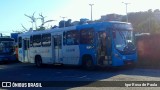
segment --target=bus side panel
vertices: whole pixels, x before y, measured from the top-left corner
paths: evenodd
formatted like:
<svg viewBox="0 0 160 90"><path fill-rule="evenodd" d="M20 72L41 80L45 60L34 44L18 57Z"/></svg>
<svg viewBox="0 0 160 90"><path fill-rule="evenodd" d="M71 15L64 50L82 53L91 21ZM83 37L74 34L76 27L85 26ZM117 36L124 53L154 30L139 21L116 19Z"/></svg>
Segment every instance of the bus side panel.
<svg viewBox="0 0 160 90"><path fill-rule="evenodd" d="M114 47L112 47L112 50L113 50L112 52L114 52L112 53L112 66L123 66L124 65L124 61L122 60L122 57L119 52L117 52L117 50L114 49ZM112 42L113 43L113 42ZM113 45L113 44L112 45Z"/></svg>
<svg viewBox="0 0 160 90"><path fill-rule="evenodd" d="M52 52L51 47L42 47L39 52L39 56L40 54L42 58L42 63L49 64L53 64L52 57Z"/></svg>
<svg viewBox="0 0 160 90"><path fill-rule="evenodd" d="M24 62L23 57L23 52L22 48L18 48L18 59L20 62Z"/></svg>
<svg viewBox="0 0 160 90"><path fill-rule="evenodd" d="M62 50L63 54L63 64L64 64L78 65L79 64L80 52L79 46L77 45L70 45L66 46L63 46L63 52Z"/></svg>
<svg viewBox="0 0 160 90"><path fill-rule="evenodd" d="M112 59L112 66L123 66L124 64L123 60L120 59L122 58L118 58L114 57Z"/></svg>
<svg viewBox="0 0 160 90"><path fill-rule="evenodd" d="M81 65L82 63L82 59L84 55L88 55L92 57L93 63L95 65L97 65L96 53L95 48L89 49L87 49L88 46L92 46L90 45L80 45L80 60L79 64Z"/></svg>
<svg viewBox="0 0 160 90"><path fill-rule="evenodd" d="M80 53L80 58L79 65L82 65L82 59L84 55L88 55L92 57L93 64L96 65L97 65L96 51L96 42L92 44L81 44L79 45ZM86 29L92 28L94 31L95 34L95 31L101 27L101 25L100 24L94 25L96 24L93 24L89 25L77 26L77 30ZM95 37L94 40L95 42ZM92 48L89 48L90 47Z"/></svg>
<svg viewBox="0 0 160 90"><path fill-rule="evenodd" d="M35 48L30 48L30 63L35 63L35 57L36 55L40 55L42 59L42 63L47 64L52 64L53 63L52 58L52 51L51 53L52 49L51 51L50 47L33 47Z"/></svg>
<svg viewBox="0 0 160 90"><path fill-rule="evenodd" d="M29 62L31 63L35 63L34 58L35 58L34 49L35 48L30 47L29 56Z"/></svg>

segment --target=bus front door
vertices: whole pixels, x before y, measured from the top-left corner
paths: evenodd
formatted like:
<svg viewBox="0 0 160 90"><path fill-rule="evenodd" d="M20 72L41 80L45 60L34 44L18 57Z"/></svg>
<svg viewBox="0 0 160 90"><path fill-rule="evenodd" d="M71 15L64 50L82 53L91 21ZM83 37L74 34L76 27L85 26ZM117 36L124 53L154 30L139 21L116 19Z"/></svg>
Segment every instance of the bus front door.
<svg viewBox="0 0 160 90"><path fill-rule="evenodd" d="M23 39L23 49L24 51L23 56L24 58L23 57L24 62L29 62L29 40L27 39Z"/></svg>
<svg viewBox="0 0 160 90"><path fill-rule="evenodd" d="M111 48L111 43L109 35L106 35L108 34L104 31L100 31L102 32L98 32L98 36L97 34L98 38L98 43L97 47L98 55L97 60L98 58L98 64L101 65L105 65L105 66L110 64L111 56L111 50L110 52Z"/></svg>
<svg viewBox="0 0 160 90"><path fill-rule="evenodd" d="M54 61L54 63L62 63L62 35L55 35L52 37L53 43L54 41L53 46L53 56L52 54Z"/></svg>

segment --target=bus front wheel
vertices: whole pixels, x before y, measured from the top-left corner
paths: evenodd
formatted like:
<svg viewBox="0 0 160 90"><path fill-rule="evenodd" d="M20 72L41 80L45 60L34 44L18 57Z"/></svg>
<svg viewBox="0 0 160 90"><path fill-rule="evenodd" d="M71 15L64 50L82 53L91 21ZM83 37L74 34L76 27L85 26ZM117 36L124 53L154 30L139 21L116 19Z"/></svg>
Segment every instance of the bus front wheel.
<svg viewBox="0 0 160 90"><path fill-rule="evenodd" d="M83 68L89 70L93 70L94 68L94 66L92 58L88 57L84 57L86 58L83 58Z"/></svg>
<svg viewBox="0 0 160 90"><path fill-rule="evenodd" d="M42 60L40 56L36 56L35 61L36 66L38 67L42 67Z"/></svg>

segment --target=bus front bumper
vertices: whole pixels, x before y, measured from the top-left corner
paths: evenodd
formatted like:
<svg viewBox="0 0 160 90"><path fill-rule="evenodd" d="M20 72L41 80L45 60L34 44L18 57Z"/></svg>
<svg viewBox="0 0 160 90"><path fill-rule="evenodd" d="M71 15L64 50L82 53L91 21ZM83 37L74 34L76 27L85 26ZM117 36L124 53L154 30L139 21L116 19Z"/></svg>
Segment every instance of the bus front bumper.
<svg viewBox="0 0 160 90"><path fill-rule="evenodd" d="M0 57L0 61L8 61L10 59L7 57Z"/></svg>
<svg viewBox="0 0 160 90"><path fill-rule="evenodd" d="M0 56L0 62L7 61L12 61L16 60L16 57L13 55L3 55L5 56Z"/></svg>
<svg viewBox="0 0 160 90"><path fill-rule="evenodd" d="M124 60L124 65L134 65L135 63L135 61L133 60L126 60L125 62Z"/></svg>

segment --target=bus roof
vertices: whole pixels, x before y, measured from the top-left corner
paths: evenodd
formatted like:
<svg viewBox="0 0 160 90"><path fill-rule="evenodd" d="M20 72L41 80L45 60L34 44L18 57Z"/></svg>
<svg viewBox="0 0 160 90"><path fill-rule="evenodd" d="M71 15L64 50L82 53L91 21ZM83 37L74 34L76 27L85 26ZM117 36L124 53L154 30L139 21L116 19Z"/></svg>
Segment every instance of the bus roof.
<svg viewBox="0 0 160 90"><path fill-rule="evenodd" d="M114 21L107 21L110 23L117 23L126 24L130 24L130 22L126 22Z"/></svg>
<svg viewBox="0 0 160 90"><path fill-rule="evenodd" d="M50 29L46 30L38 31L35 30L23 33L18 35L18 36L22 36L25 35L23 36L27 35L26 36L29 35L43 34L48 33L56 32L65 31L73 29L73 30L76 29L76 26L69 26L71 27L59 28Z"/></svg>
<svg viewBox="0 0 160 90"><path fill-rule="evenodd" d="M0 41L14 41L14 39L12 38L6 38L2 37L1 36Z"/></svg>
<svg viewBox="0 0 160 90"><path fill-rule="evenodd" d="M47 33L58 32L72 30L76 30L78 28L92 27L93 27L104 24L119 24L117 23L122 24L131 24L127 22L113 21L109 21L107 22L98 22L87 24L73 26L61 28L48 29L48 30L37 31L35 30L26 32L18 35L19 36L26 36L30 35L43 34Z"/></svg>

